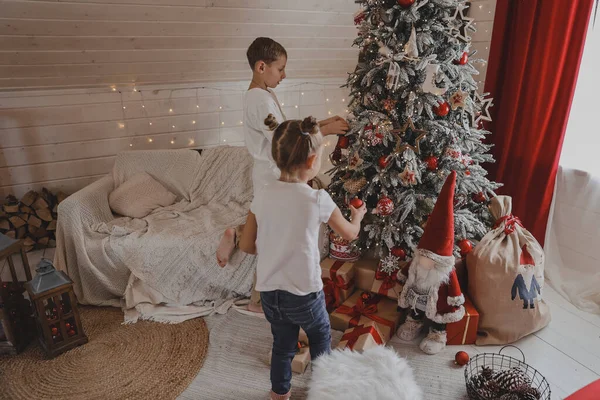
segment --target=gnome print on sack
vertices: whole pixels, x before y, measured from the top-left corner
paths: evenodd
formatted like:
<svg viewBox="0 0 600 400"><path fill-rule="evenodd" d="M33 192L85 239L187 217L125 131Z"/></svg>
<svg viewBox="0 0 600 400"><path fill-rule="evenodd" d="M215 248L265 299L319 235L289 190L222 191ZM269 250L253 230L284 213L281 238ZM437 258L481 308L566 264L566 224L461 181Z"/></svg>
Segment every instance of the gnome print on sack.
<svg viewBox="0 0 600 400"><path fill-rule="evenodd" d="M513 284L511 291L511 300L515 300L517 293L519 297L523 302L523 309L531 309L535 308L534 302L537 298L541 299L541 288L535 276L535 261L527 249L526 243L522 248L520 260L519 274L517 276Z"/></svg>
<svg viewBox="0 0 600 400"><path fill-rule="evenodd" d="M406 321L398 330L398 335L402 340L412 341L419 335L426 322L431 322L429 333L420 345L421 350L428 354L436 354L445 348L447 339L446 330L446 324L459 321L463 318L465 311L463 306L464 300L454 267L455 259L453 255L454 245L454 220L453 203L456 180L456 172L452 171L448 177L441 191L414 256L413 260L398 272L398 279L405 284L398 301L401 308L411 309Z"/></svg>

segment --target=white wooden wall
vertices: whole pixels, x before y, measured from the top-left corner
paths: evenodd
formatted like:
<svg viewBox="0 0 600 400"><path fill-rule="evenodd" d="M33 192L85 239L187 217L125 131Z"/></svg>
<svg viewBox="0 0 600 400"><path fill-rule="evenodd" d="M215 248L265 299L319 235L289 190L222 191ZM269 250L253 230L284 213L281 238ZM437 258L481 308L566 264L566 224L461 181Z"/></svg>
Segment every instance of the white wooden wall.
<svg viewBox="0 0 600 400"><path fill-rule="evenodd" d="M272 36L285 45L290 55L288 77L277 93L289 118L312 114L319 118L345 113L346 93L339 88L348 72L354 69L358 52L350 46L356 34L352 16L356 6L352 0L138 0L0 1L0 197L10 193L20 196L28 190L46 187L72 193L110 171L116 153L130 149L204 147L222 144L243 145L241 125L242 94L248 84L249 70L245 58L245 47L258 35ZM477 58L488 58L495 0L474 1L471 14L478 22L473 47L479 51ZM481 81L485 76L485 66L481 66Z"/></svg>

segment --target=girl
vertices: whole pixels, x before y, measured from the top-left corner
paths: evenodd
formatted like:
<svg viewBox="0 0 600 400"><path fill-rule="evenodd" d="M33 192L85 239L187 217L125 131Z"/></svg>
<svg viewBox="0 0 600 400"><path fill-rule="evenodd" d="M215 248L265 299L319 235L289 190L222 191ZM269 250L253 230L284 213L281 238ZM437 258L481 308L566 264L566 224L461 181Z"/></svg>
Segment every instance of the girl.
<svg viewBox="0 0 600 400"><path fill-rule="evenodd" d="M320 224L326 222L345 239L352 240L358 236L361 222L366 212L365 205L358 209L350 207L352 222L348 222L325 190L314 190L306 183L316 176L321 166L323 136L315 119L311 117L302 120L288 120L279 125L271 113L264 122L274 133L272 143L272 155L281 173L279 180L266 184L255 194L240 243L240 249L251 254L259 254L258 260L256 289L260 294L265 317L270 322L273 338L271 366L271 399L289 399L292 375L291 362L296 352L300 327L307 333L312 361L331 350L330 324L325 305L321 276L318 234Z"/></svg>

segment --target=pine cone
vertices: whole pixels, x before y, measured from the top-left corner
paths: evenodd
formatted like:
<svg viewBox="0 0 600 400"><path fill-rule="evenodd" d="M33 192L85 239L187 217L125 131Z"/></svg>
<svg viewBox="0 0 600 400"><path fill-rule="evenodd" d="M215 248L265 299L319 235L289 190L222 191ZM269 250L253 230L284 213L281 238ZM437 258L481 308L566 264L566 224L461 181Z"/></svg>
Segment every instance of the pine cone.
<svg viewBox="0 0 600 400"><path fill-rule="evenodd" d="M524 385L531 386L531 380L520 367L514 367L507 370L496 373L493 378L498 384L500 388L503 392L509 392L514 391L518 388Z"/></svg>
<svg viewBox="0 0 600 400"><path fill-rule="evenodd" d="M345 182L343 186L346 191L350 194L353 195L357 194L361 190L367 185L367 181L365 177L362 177L358 179L351 179Z"/></svg>
<svg viewBox="0 0 600 400"><path fill-rule="evenodd" d="M494 400L499 398L503 392L500 388L497 382L493 380L486 380L482 386L482 387L477 389L476 391L481 398L488 400Z"/></svg>
<svg viewBox="0 0 600 400"><path fill-rule="evenodd" d="M498 400L521 400L521 397L517 394L513 392L512 393L508 393L501 396Z"/></svg>
<svg viewBox="0 0 600 400"><path fill-rule="evenodd" d="M517 394L519 396L519 400L538 400L542 397L538 389L530 386L529 384L525 384L518 387L513 391L511 393Z"/></svg>
<svg viewBox="0 0 600 400"><path fill-rule="evenodd" d="M481 375L486 379L492 379L494 372L491 367L487 367L483 366L482 369Z"/></svg>

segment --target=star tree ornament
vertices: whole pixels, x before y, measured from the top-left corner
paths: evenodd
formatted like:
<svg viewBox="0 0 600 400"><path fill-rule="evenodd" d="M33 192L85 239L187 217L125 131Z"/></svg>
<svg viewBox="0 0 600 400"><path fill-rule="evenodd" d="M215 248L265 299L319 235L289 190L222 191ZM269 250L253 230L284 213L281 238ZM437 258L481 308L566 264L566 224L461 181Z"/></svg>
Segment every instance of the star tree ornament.
<svg viewBox="0 0 600 400"><path fill-rule="evenodd" d="M452 110L455 110L459 108L459 107L464 108L466 104L465 105L465 101L468 97L468 93L465 92L460 89L458 91L453 94L450 98L450 103Z"/></svg>
<svg viewBox="0 0 600 400"><path fill-rule="evenodd" d="M474 119L475 126L478 126L479 122L482 121L492 121L489 108L493 106L493 98L482 99L481 113Z"/></svg>
<svg viewBox="0 0 600 400"><path fill-rule="evenodd" d="M415 171L411 170L408 166L406 166L403 172L399 173L399 177L402 185L406 187L411 186L413 186L417 184L417 180Z"/></svg>
<svg viewBox="0 0 600 400"><path fill-rule="evenodd" d="M420 154L420 142L424 139L427 134L426 130L417 129L414 124L412 118L409 117L404 125L399 129L392 132L396 138L397 142L394 151L394 155L399 155L403 153L406 149L412 149L415 153ZM406 142L403 142L403 138L407 133L408 129L417 135L414 146Z"/></svg>
<svg viewBox="0 0 600 400"><path fill-rule="evenodd" d="M386 99L382 101L383 105L383 106L386 111L390 112L395 109L397 102L397 100L393 99Z"/></svg>
<svg viewBox="0 0 600 400"><path fill-rule="evenodd" d="M447 32L450 36L460 40L466 43L470 43L471 39L468 33L470 31L475 31L474 27L472 26L474 19L466 17L464 11L468 8L463 5L459 5L456 9L453 15L444 19L448 22Z"/></svg>

